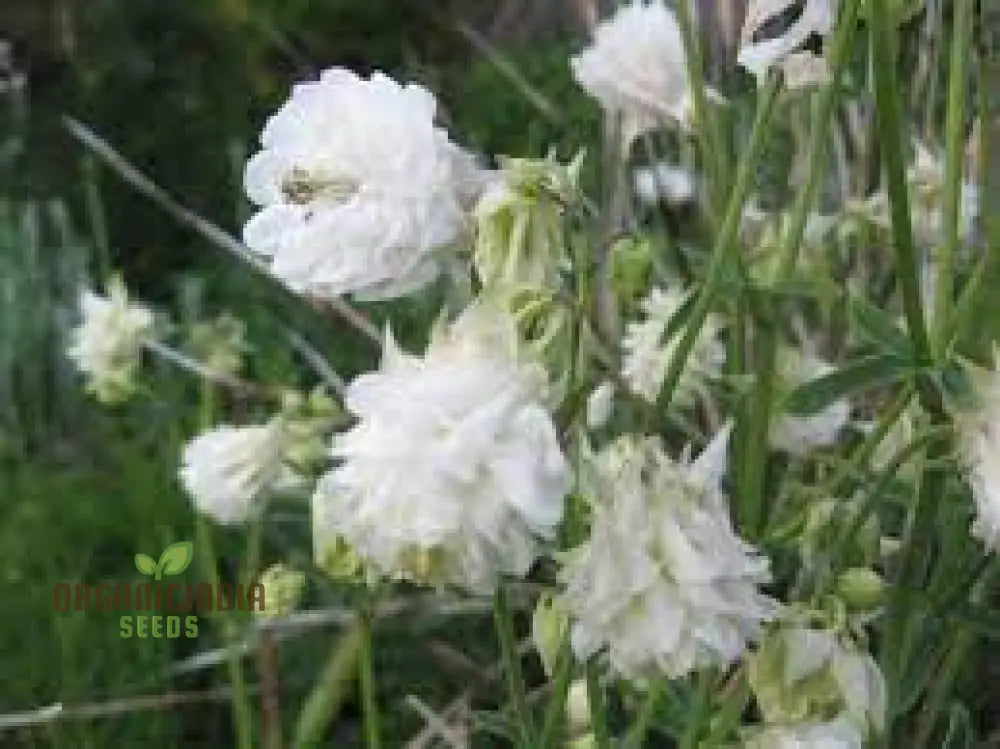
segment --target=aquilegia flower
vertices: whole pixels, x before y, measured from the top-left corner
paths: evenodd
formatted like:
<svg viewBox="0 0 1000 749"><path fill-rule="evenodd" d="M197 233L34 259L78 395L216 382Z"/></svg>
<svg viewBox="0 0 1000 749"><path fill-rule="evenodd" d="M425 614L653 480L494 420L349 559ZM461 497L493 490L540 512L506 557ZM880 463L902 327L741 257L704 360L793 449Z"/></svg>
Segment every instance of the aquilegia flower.
<svg viewBox="0 0 1000 749"><path fill-rule="evenodd" d="M826 36L832 33L836 18L837 0L803 0L801 12L781 34L769 36L769 29L796 8L797 0L751 0L744 22L738 59L739 64L755 76L760 84L770 69L777 68L783 71L786 87L795 88L824 81L828 76L827 64L823 58L806 50L805 46L812 35Z"/></svg>
<svg viewBox="0 0 1000 749"><path fill-rule="evenodd" d="M690 297L675 287L666 288L654 287L641 304L646 319L628 323L622 343L623 355L622 376L633 392L654 403L660 392L668 367L683 334L683 325L669 325ZM703 324L673 395L674 401L682 405L692 405L697 394L705 391L704 380L720 375L726 352L717 337L718 325L715 316L709 315Z"/></svg>
<svg viewBox="0 0 1000 749"><path fill-rule="evenodd" d="M729 436L726 429L694 463L678 462L666 456L654 438L623 437L584 462L582 481L593 508L591 536L583 545L563 554L559 578L565 587L557 602L570 616L572 649L581 660L605 652L612 670L623 677L640 679L662 673L675 678L702 667L729 664L742 655L749 641L757 638L763 622L776 616L780 604L761 593L758 587L770 580L769 562L734 533L719 485L720 447Z"/></svg>
<svg viewBox="0 0 1000 749"><path fill-rule="evenodd" d="M466 228L465 203L479 176L471 157L449 141L447 134L434 125L436 99L418 84L401 85L378 72L366 80L347 70L332 67L316 81L296 85L288 101L268 121L260 137L263 148L247 164L245 182L248 195L261 208L244 227L244 240L252 250L271 259L271 271L295 290L321 296L349 294L366 299L395 297L415 291L435 278L441 269L438 251L454 242Z"/></svg>
<svg viewBox="0 0 1000 749"><path fill-rule="evenodd" d="M101 401L108 404L120 402L134 392L136 375L141 363L143 344L153 335L154 315L146 306L129 301L125 285L119 277L114 277L108 284L108 296L102 296L89 290L81 290L79 301L82 320L70 333L70 343L67 354L87 380L86 388Z"/></svg>
<svg viewBox="0 0 1000 749"><path fill-rule="evenodd" d="M970 402L955 409L955 420L959 435L960 453L969 478L977 511L973 532L993 551L1000 550L1000 438L1000 352L995 352L994 370L970 369L973 396Z"/></svg>
<svg viewBox="0 0 1000 749"><path fill-rule="evenodd" d="M255 502L281 483L286 473L282 459L285 446L285 424L277 417L263 425L245 426L222 425L196 436L184 447L180 479L197 510L224 524L238 523L246 520L254 509Z"/></svg>
<svg viewBox="0 0 1000 749"><path fill-rule="evenodd" d="M587 93L597 100L605 111L622 117L623 135L626 145L641 134L654 130L665 123L676 122L684 126L689 124L693 107L682 35L674 14L659 0L637 0L620 8L614 16L601 22L596 28L593 43L571 60L572 72L576 80Z"/></svg>
<svg viewBox="0 0 1000 749"><path fill-rule="evenodd" d="M563 500L570 482L551 417L540 404L547 378L541 366L524 358L519 350L516 325L510 315L482 301L472 304L453 324L435 329L424 357L405 354L388 334L380 369L357 378L348 388L345 404L359 421L352 429L333 438L332 455L340 463L321 479L313 499L314 542L318 558L324 558L327 547L345 543L377 573L434 584L454 584L478 593L492 590L500 574L525 575L540 552L542 542L552 538L563 511Z"/></svg>
<svg viewBox="0 0 1000 749"><path fill-rule="evenodd" d="M795 733L822 735L829 732L840 736L842 741L849 741L852 731L857 737L855 745L847 742L846 746L860 746L870 733L883 731L886 717L886 686L880 669L869 653L861 650L850 638L827 629L814 629L799 625L783 626L764 637L758 650L749 659L748 676L765 724L782 727ZM827 724L823 730L816 724Z"/></svg>

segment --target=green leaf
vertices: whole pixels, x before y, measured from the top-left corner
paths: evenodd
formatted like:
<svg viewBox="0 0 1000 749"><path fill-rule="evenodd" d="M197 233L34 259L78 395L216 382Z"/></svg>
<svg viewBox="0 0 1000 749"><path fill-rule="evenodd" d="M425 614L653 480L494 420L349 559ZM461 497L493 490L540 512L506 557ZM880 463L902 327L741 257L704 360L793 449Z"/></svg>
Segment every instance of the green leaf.
<svg viewBox="0 0 1000 749"><path fill-rule="evenodd" d="M142 575L154 575L158 564L151 557L141 553L136 553L134 559L136 568Z"/></svg>
<svg viewBox="0 0 1000 749"><path fill-rule="evenodd" d="M913 357L912 346L906 333L897 326L896 322L888 313L860 298L853 298L850 303L850 314L852 323L863 340L881 349L883 353L891 354L908 359Z"/></svg>
<svg viewBox="0 0 1000 749"><path fill-rule="evenodd" d="M785 410L794 415L813 415L839 399L861 390L896 380L912 368L911 362L893 355L877 355L862 358L849 362L831 373L809 381L792 391L785 402Z"/></svg>
<svg viewBox="0 0 1000 749"><path fill-rule="evenodd" d="M177 575L184 571L191 563L193 556L193 543L189 541L184 541L175 543L165 549L161 555L157 566L158 570L161 574L172 575Z"/></svg>

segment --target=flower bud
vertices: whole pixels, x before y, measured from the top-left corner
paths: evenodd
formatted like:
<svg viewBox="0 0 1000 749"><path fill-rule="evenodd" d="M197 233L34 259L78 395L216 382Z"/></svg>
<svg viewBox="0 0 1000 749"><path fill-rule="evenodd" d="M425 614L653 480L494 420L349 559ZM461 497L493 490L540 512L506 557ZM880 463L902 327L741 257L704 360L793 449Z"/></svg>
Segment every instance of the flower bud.
<svg viewBox="0 0 1000 749"><path fill-rule="evenodd" d="M291 613L298 604L305 581L305 575L301 572L289 569L280 562L267 568L260 576L259 582L264 588L264 609L256 614L261 618L268 619L284 617Z"/></svg>
<svg viewBox="0 0 1000 749"><path fill-rule="evenodd" d="M533 641L547 675L551 676L554 671L562 645L567 633L568 619L566 615L558 605L552 593L543 593L539 598L532 617L532 635Z"/></svg>
<svg viewBox="0 0 1000 749"><path fill-rule="evenodd" d="M884 594L885 584L881 576L871 568L851 568L838 575L837 592L851 611L870 611L878 607L882 602Z"/></svg>

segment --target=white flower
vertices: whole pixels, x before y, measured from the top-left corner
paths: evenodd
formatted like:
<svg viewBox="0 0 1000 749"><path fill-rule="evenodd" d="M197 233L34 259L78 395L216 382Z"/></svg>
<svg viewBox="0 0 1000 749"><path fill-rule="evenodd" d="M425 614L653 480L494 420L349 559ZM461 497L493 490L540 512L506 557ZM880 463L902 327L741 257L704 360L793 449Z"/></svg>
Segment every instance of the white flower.
<svg viewBox="0 0 1000 749"><path fill-rule="evenodd" d="M828 722L810 723L768 728L756 734L744 743L744 749L864 749L865 741L860 731L848 721L841 719Z"/></svg>
<svg viewBox="0 0 1000 749"><path fill-rule="evenodd" d="M914 145L914 160L908 171L908 180L913 203L912 209L914 232L919 240L931 244L942 241L945 236L944 204L946 179L944 155L936 155L924 144L918 141ZM960 239L966 239L972 235L979 210L979 190L976 184L964 180L960 185L958 235Z"/></svg>
<svg viewBox="0 0 1000 749"><path fill-rule="evenodd" d="M136 375L140 365L144 341L151 337L154 325L154 315L146 306L129 302L125 286L120 278L116 277L109 282L108 297L101 296L89 290L81 290L79 300L82 321L70 332L70 344L67 354L87 380L87 389L103 402L112 403L121 401L134 391Z"/></svg>
<svg viewBox="0 0 1000 749"><path fill-rule="evenodd" d="M694 200L696 193L695 176L689 169L666 163L659 163L651 166L637 169L633 172L634 188L638 198L646 204L656 204L662 201L675 205L688 203Z"/></svg>
<svg viewBox="0 0 1000 749"><path fill-rule="evenodd" d="M838 399L816 413L806 416L784 414L776 417L771 426L769 441L772 447L799 456L804 455L813 449L832 445L836 443L840 431L847 423L850 416L850 403L845 399ZM786 351L782 357L781 366L786 382L794 387L833 372L833 367L817 357L795 351Z"/></svg>
<svg viewBox="0 0 1000 749"><path fill-rule="evenodd" d="M620 8L614 16L601 22L596 28L592 45L571 60L572 74L585 91L597 100L605 111L622 117L624 142L629 145L634 138L667 122L675 121L685 126L689 124L693 107L682 35L674 14L659 0L648 2L637 0Z"/></svg>
<svg viewBox="0 0 1000 749"><path fill-rule="evenodd" d="M609 420L613 410L614 400L614 384L609 381L604 381L588 396L586 411L586 421L589 429L595 430L604 426Z"/></svg>
<svg viewBox="0 0 1000 749"><path fill-rule="evenodd" d="M775 725L799 726L836 715L838 724L852 727L863 735L884 730L887 707L886 685L879 667L869 653L861 650L851 641L832 630L793 625L772 632L764 638L759 649L749 660L748 676L765 722Z"/></svg>
<svg viewBox="0 0 1000 749"><path fill-rule="evenodd" d="M654 287L641 305L645 313L645 320L628 323L622 343L623 353L622 375L632 390L650 402L655 402L660 392L668 367L683 334L683 325L668 335L668 327L671 321L689 299L689 295L673 287L666 289ZM696 395L704 390L703 380L720 375L726 352L717 338L718 324L714 315L709 315L703 324L674 393L673 399L682 405L692 405Z"/></svg>
<svg viewBox="0 0 1000 749"><path fill-rule="evenodd" d="M437 277L441 265L437 251L454 242L465 228L464 202L472 197L478 173L470 157L449 141L446 133L434 125L436 102L430 93L415 83L403 86L377 72L365 80L346 70L332 67L316 81L296 85L288 101L268 121L260 137L263 148L246 165L245 185L250 199L263 208L244 227L244 238L249 248L271 259L271 271L295 290L321 296L352 294L360 299L392 298L414 291Z"/></svg>
<svg viewBox="0 0 1000 749"><path fill-rule="evenodd" d="M779 21L782 16L793 10L798 0L751 0L742 29L738 63L757 78L758 84L762 83L771 67L783 69L786 87L793 88L827 81L828 73L824 59L805 50L804 46L812 35L828 36L832 32L836 19L836 0L804 0L801 13L782 34L771 38L759 39L767 26Z"/></svg>
<svg viewBox="0 0 1000 749"><path fill-rule="evenodd" d="M436 329L424 357L406 355L388 335L380 369L357 378L348 388L345 406L359 419L356 427L334 438L332 454L340 463L321 480L313 499L316 553L341 538L372 568L385 574L436 584L455 584L476 592L492 591L500 574L525 575L540 552L542 541L551 539L563 513L563 499L570 481L551 418L541 404L546 376L541 366L521 358L515 322L511 316L480 301L466 310L452 325Z"/></svg>
<svg viewBox="0 0 1000 749"><path fill-rule="evenodd" d="M664 454L654 438L623 437L584 463L584 490L594 506L590 539L564 555L559 577L565 588L558 602L570 616L572 647L581 660L605 651L613 671L626 678L642 678L662 673L674 678L711 665L725 666L738 658L760 631L761 623L776 616L780 604L760 593L758 586L770 581L769 562L734 533L719 486L718 447L729 435L725 429L695 463L676 462Z"/></svg>
<svg viewBox="0 0 1000 749"><path fill-rule="evenodd" d="M280 419L273 419L265 425L240 427L229 425L220 426L196 436L184 447L180 477L183 485L199 512L209 515L220 523L229 524L244 521L250 515L256 499L279 484L283 476L284 426Z"/></svg>
<svg viewBox="0 0 1000 749"><path fill-rule="evenodd" d="M974 397L968 407L956 409L955 420L959 432L961 455L969 477L977 510L977 518L973 527L973 534L982 540L988 548L994 551L1000 550L1000 446L1000 352L995 352L995 365L993 370L973 369L970 373Z"/></svg>
<svg viewBox="0 0 1000 749"><path fill-rule="evenodd" d="M916 239L924 245L934 245L945 239L944 206L946 175L943 155L937 155L924 143L915 140L913 161L907 172L913 230ZM967 241L972 237L980 211L979 187L967 177L960 185L958 232L960 240ZM889 199L885 190L879 190L863 200L852 201L849 207L854 213L884 229L891 228Z"/></svg>

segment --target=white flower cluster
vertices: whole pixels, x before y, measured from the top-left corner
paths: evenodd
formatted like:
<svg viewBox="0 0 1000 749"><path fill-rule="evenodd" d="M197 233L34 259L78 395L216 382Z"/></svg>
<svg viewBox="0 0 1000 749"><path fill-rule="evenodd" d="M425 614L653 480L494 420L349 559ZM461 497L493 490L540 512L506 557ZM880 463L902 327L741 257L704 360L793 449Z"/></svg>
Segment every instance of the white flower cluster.
<svg viewBox="0 0 1000 749"><path fill-rule="evenodd" d="M563 499L569 487L568 471L551 418L539 401L547 378L543 368L520 357L516 326L510 314L477 302L449 326L436 330L423 358L404 354L387 335L381 369L358 377L348 388L345 405L358 419L356 426L334 438L332 453L338 465L322 478L313 498L314 538L318 558L323 556L325 547L344 541L373 569L390 576L400 576L436 584L453 584L474 591L492 591L500 574L524 575L540 553L541 543L552 538L563 513Z"/></svg>
<svg viewBox="0 0 1000 749"><path fill-rule="evenodd" d="M144 344L153 336L154 315L146 306L129 301L125 286L119 277L110 280L107 297L88 290L81 290L79 300L82 321L71 332L71 339L67 354L87 380L87 387L100 401L111 404L122 401L134 391L136 374L140 366Z"/></svg>
<svg viewBox="0 0 1000 749"><path fill-rule="evenodd" d="M436 101L428 91L416 84L403 86L378 72L366 80L345 69L331 68L316 81L298 84L283 107L270 118L261 135L262 150L248 162L245 178L247 194L261 209L246 225L243 238L251 249L270 259L272 273L295 290L322 297L351 294L360 299L392 298L417 290L434 279L441 269L440 250L457 241L467 226L465 208L480 178L472 158L451 142L445 132L434 125Z"/></svg>
<svg viewBox="0 0 1000 749"><path fill-rule="evenodd" d="M758 636L762 623L777 616L779 604L761 593L758 587L770 581L769 562L734 533L719 485L720 448L729 436L724 431L695 463L676 462L663 453L655 439L624 437L589 459L583 479L593 510L590 538L581 546L565 553L559 577L565 588L558 601L570 618L572 647L580 659L605 651L613 671L628 678L641 678L663 673L676 678L702 667L727 665L741 657L750 641Z"/></svg>
<svg viewBox="0 0 1000 749"><path fill-rule="evenodd" d="M684 331L683 325L672 330L670 324L690 297L675 287L654 287L641 303L646 319L628 323L622 343L623 354L622 375L633 392L654 403L660 392L667 370ZM725 358L725 349L717 338L718 324L714 315L709 315L702 327L674 393L674 400L683 405L693 405L698 394L705 392L705 379L720 375Z"/></svg>

